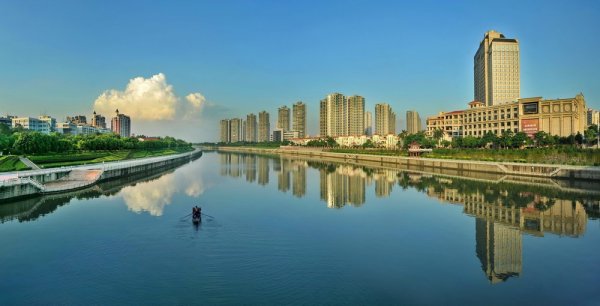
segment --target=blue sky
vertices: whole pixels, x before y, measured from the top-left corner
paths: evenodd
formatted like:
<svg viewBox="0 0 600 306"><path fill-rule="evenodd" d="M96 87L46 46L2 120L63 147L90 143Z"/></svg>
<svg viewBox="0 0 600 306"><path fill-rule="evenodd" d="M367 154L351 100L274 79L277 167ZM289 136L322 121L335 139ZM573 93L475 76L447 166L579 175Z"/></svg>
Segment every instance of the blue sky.
<svg viewBox="0 0 600 306"><path fill-rule="evenodd" d="M331 91L365 96L368 110L373 110L376 103L389 102L403 122L406 110L415 109L424 117L443 111L462 109L473 99L473 56L486 30L494 29L520 41L521 53L521 93L522 97L541 96L545 98L572 97L583 91L589 107L600 109L600 1L504 1L502 7L484 1L379 1L22 1L0 1L0 114L35 116L44 113L63 119L67 115L90 114L100 96L108 90L124 91L130 80L139 77L147 79L162 73L165 83L176 100L170 105L178 110L166 120L133 115L133 132L140 134L173 135L191 140L216 140L218 136L218 119L244 116L251 112L270 111L273 124L277 107L303 100L308 106L310 135L318 132L318 101ZM197 109L186 108L186 95L196 93L205 98ZM123 96L113 92L106 100L112 101ZM151 111L156 104L149 103L145 110Z"/></svg>

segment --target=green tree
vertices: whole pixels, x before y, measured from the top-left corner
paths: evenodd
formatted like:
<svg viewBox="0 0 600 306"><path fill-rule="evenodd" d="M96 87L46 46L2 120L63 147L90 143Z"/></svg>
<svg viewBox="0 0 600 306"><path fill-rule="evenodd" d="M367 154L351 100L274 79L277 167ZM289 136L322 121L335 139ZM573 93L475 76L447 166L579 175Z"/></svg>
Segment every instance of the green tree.
<svg viewBox="0 0 600 306"><path fill-rule="evenodd" d="M496 148L499 144L499 139L496 134L490 131L488 131L482 138L480 141L481 146L487 146L491 144L492 145Z"/></svg>
<svg viewBox="0 0 600 306"><path fill-rule="evenodd" d="M517 148L527 144L530 139L524 132L520 131L521 132L517 132L512 138L512 141L511 146Z"/></svg>
<svg viewBox="0 0 600 306"><path fill-rule="evenodd" d="M505 148L508 148L512 146L513 140L513 136L514 134L512 130L508 129L503 131L501 136L500 139L500 145Z"/></svg>
<svg viewBox="0 0 600 306"><path fill-rule="evenodd" d="M462 145L467 148L474 148L479 147L480 143L480 139L474 136L465 136L462 141Z"/></svg>
<svg viewBox="0 0 600 306"><path fill-rule="evenodd" d="M454 137L452 140L452 145L451 143L452 148L462 148L463 146L463 137Z"/></svg>
<svg viewBox="0 0 600 306"><path fill-rule="evenodd" d="M371 139L367 139L367 141L361 146L364 148L373 148L375 147Z"/></svg>
<svg viewBox="0 0 600 306"><path fill-rule="evenodd" d="M597 128L598 128L596 124L589 126L587 130L584 131L584 134L586 141L589 145L593 145L597 143L598 132Z"/></svg>
<svg viewBox="0 0 600 306"><path fill-rule="evenodd" d="M576 144L580 144L579 145L583 144L583 136L580 132L576 132L578 133L575 136L575 140Z"/></svg>
<svg viewBox="0 0 600 306"><path fill-rule="evenodd" d="M436 141L436 144L439 145L440 141L444 136L445 132L441 129L438 128L433 131L433 137Z"/></svg>
<svg viewBox="0 0 600 306"><path fill-rule="evenodd" d="M327 146L330 147L334 147L338 146L338 145L334 138L329 136L328 136L325 141L326 141Z"/></svg>

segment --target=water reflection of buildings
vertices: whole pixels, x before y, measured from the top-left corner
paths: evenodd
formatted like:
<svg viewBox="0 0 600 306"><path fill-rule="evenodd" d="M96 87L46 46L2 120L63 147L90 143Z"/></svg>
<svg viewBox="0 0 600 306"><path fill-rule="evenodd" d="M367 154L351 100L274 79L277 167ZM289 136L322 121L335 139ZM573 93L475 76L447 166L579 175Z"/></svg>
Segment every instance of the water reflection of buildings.
<svg viewBox="0 0 600 306"><path fill-rule="evenodd" d="M327 203L328 208L341 208L347 204L351 204L354 206L359 206L365 203L365 186L367 174L362 169L349 166L340 166L335 169L335 171L331 172L326 169L320 169L320 198Z"/></svg>
<svg viewBox="0 0 600 306"><path fill-rule="evenodd" d="M258 183L262 185L268 184L270 162L277 175L277 189L286 193L292 186L292 194L300 198L306 194L307 168L316 169L319 173L320 199L326 203L328 208L341 208L346 205L361 206L366 202L366 188L374 183L375 197L389 197L395 184L405 189L411 187L443 202L463 206L464 213L475 218L476 254L481 263L482 269L491 283L498 283L522 274L522 233L539 237L549 234L572 237L579 237L585 233L588 217L596 219L599 215L599 198L580 193L575 193L545 186L495 182L484 174L481 179L469 179L452 176L443 176L381 168L369 168L352 165L342 165L319 161L305 161L281 156L275 157L256 156L243 158L222 157L239 154L222 153L221 160L224 164L221 173L225 175L239 176L235 169L245 169L246 179L250 182L254 181L253 177L258 173ZM238 163L246 163L243 167Z"/></svg>
<svg viewBox="0 0 600 306"><path fill-rule="evenodd" d="M372 175L375 181L375 195L378 197L387 197L391 194L392 188L396 183L397 176L398 172L397 170L383 169Z"/></svg>
<svg viewBox="0 0 600 306"><path fill-rule="evenodd" d="M256 156L252 155L249 155L245 157L245 166L246 181L251 182L255 181L256 179Z"/></svg>
<svg viewBox="0 0 600 306"><path fill-rule="evenodd" d="M306 193L306 171L307 165L305 161L293 161L293 170L292 174L293 178L293 183L292 192L294 196L299 197L303 197Z"/></svg>
<svg viewBox="0 0 600 306"><path fill-rule="evenodd" d="M543 192L535 193L529 190L536 187L529 188L522 186L508 186L493 188L482 183L472 182L468 185L455 180L432 177L424 177L420 180L429 180L427 191L428 195L450 203L464 205L464 213L476 218L476 254L488 279L494 284L522 274L522 233L540 237L547 233L561 236L578 237L585 233L588 216L581 199L561 199L557 197L540 196Z"/></svg>
<svg viewBox="0 0 600 306"><path fill-rule="evenodd" d="M263 185L267 185L269 181L269 159L265 157L259 156L257 156L258 164L257 162L258 170L258 184Z"/></svg>
<svg viewBox="0 0 600 306"><path fill-rule="evenodd" d="M521 235L518 229L501 224L485 220L480 218L476 218L476 253L481 263L483 269L491 283L496 283L507 280L510 276L520 276L522 268L522 240Z"/></svg>

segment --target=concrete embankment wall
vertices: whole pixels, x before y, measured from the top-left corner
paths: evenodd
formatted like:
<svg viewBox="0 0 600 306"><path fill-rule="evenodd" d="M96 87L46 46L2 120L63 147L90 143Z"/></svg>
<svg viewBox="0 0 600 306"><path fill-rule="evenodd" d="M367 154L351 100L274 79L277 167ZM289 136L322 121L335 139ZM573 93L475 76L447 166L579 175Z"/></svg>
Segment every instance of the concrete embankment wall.
<svg viewBox="0 0 600 306"><path fill-rule="evenodd" d="M138 165L133 165L129 167L112 169L108 167L105 169L99 179L99 181L109 180L115 178L136 174L142 172L154 170L165 169L170 168L184 164L188 162L191 156L186 156L173 159L150 163L144 163L142 160ZM193 156L192 157L196 156L202 152L200 152Z"/></svg>
<svg viewBox="0 0 600 306"><path fill-rule="evenodd" d="M388 156L361 154L355 154L337 153L314 150L286 148L274 149L247 148L241 147L220 147L218 151L231 152L269 154L279 154L333 161L351 163L364 165L385 166L409 170L421 170L425 168L434 169L446 169L457 173L466 172L473 172L492 173L506 175L538 177L595 180L600 180L600 167L592 167L561 165L516 163L490 162L478 161L456 160L421 158L397 156Z"/></svg>
<svg viewBox="0 0 600 306"><path fill-rule="evenodd" d="M112 163L103 164L89 165L80 167L49 169L45 170L43 174L36 174L28 175L26 171L20 173L19 178L7 181L0 182L0 201L6 201L48 193L64 192L79 188L91 186L98 182L141 173L147 171L154 171L165 169L174 168L202 155L202 150L197 150L189 153L174 155L173 158L164 158L158 159L152 158L129 161L126 164ZM86 171L102 171L102 174L93 181L87 183L75 184L64 184L64 188L53 186L53 188L44 188L44 184L49 183L50 185L68 177L71 172L77 170Z"/></svg>

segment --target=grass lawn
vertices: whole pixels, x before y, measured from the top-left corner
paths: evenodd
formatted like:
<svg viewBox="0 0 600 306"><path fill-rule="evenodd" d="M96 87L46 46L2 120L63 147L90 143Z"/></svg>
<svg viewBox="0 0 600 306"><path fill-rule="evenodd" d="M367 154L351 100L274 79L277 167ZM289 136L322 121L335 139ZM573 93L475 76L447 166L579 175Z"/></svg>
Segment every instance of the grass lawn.
<svg viewBox="0 0 600 306"><path fill-rule="evenodd" d="M27 170L31 168L28 167L20 161L18 157L13 155L9 155L7 156L1 156L0 159L0 172L15 171Z"/></svg>

